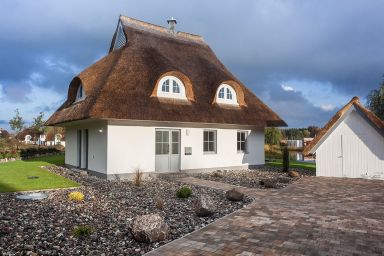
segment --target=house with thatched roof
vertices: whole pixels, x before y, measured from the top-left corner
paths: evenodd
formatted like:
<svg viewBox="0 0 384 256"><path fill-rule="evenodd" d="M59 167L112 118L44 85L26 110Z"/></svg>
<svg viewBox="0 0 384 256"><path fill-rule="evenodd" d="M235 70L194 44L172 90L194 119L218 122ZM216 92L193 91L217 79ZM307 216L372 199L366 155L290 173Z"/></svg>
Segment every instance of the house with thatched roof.
<svg viewBox="0 0 384 256"><path fill-rule="evenodd" d="M137 167L146 172L172 172L232 168L246 168L264 164L264 127L269 126L286 126L285 122L258 98L223 65L201 36L175 31L176 20L172 19L168 20L169 28L155 25L120 15L110 47L108 55L104 57L83 71L70 82L67 99L63 104L47 121L47 125L66 127L66 149L65 164L86 169L90 172L106 178L130 176Z"/></svg>
<svg viewBox="0 0 384 256"><path fill-rule="evenodd" d="M307 155L311 154L316 156L316 176L341 177L364 178L373 178L384 179L384 122L373 113L361 104L358 97L354 97L351 101L338 111L305 148L303 153Z"/></svg>

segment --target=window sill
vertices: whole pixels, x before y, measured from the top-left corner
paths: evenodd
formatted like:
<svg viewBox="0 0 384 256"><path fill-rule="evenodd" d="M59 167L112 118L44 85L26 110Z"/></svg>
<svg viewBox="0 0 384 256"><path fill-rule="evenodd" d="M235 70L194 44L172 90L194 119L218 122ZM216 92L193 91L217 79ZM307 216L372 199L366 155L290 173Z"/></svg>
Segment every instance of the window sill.
<svg viewBox="0 0 384 256"><path fill-rule="evenodd" d="M211 151L206 151L202 153L205 155L213 155L218 153L215 151L209 152Z"/></svg>
<svg viewBox="0 0 384 256"><path fill-rule="evenodd" d="M249 154L249 152L247 151L237 151L238 154Z"/></svg>

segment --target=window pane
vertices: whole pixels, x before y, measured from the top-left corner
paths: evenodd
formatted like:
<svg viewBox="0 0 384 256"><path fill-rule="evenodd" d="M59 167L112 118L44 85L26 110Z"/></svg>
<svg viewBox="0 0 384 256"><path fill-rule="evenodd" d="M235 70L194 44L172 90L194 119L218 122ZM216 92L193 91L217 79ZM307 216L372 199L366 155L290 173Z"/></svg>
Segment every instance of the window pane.
<svg viewBox="0 0 384 256"><path fill-rule="evenodd" d="M162 141L168 143L169 141L169 133L170 132L166 131L161 132L163 133Z"/></svg>
<svg viewBox="0 0 384 256"><path fill-rule="evenodd" d="M179 140L179 132L176 131L172 131L172 142L178 142Z"/></svg>
<svg viewBox="0 0 384 256"><path fill-rule="evenodd" d="M245 132L242 132L241 135L241 140L244 141L245 141Z"/></svg>
<svg viewBox="0 0 384 256"><path fill-rule="evenodd" d="M214 143L213 142L209 142L209 151L211 152L215 151L214 148Z"/></svg>
<svg viewBox="0 0 384 256"><path fill-rule="evenodd" d="M173 80L173 93L180 93L180 88L177 82Z"/></svg>
<svg viewBox="0 0 384 256"><path fill-rule="evenodd" d="M210 131L208 132L209 134L209 139L207 140L211 141L209 142L214 141L214 132Z"/></svg>
<svg viewBox="0 0 384 256"><path fill-rule="evenodd" d="M225 99L224 98L224 88L221 88L219 92L219 98Z"/></svg>
<svg viewBox="0 0 384 256"><path fill-rule="evenodd" d="M240 151L241 149L241 147L240 142L237 142L237 151Z"/></svg>
<svg viewBox="0 0 384 256"><path fill-rule="evenodd" d="M204 147L203 148L205 149L203 149L205 152L208 151L208 142L204 142Z"/></svg>
<svg viewBox="0 0 384 256"><path fill-rule="evenodd" d="M237 132L237 141L241 140L240 139L240 132Z"/></svg>
<svg viewBox="0 0 384 256"><path fill-rule="evenodd" d="M241 142L241 150L244 151L245 151L245 142Z"/></svg>
<svg viewBox="0 0 384 256"><path fill-rule="evenodd" d="M208 131L204 131L204 141L208 141Z"/></svg>
<svg viewBox="0 0 384 256"><path fill-rule="evenodd" d="M227 99L232 99L232 93L228 87L227 90Z"/></svg>
<svg viewBox="0 0 384 256"><path fill-rule="evenodd" d="M169 92L169 79L167 79L167 80L163 82L162 87L162 91L165 92Z"/></svg>
<svg viewBox="0 0 384 256"><path fill-rule="evenodd" d="M179 154L179 144L177 143L172 143L172 154Z"/></svg>
<svg viewBox="0 0 384 256"><path fill-rule="evenodd" d="M162 154L162 144L160 143L156 143L156 153L157 155Z"/></svg>
<svg viewBox="0 0 384 256"><path fill-rule="evenodd" d="M158 142L162 142L162 131L156 131L156 133L155 137L156 137L155 141Z"/></svg>

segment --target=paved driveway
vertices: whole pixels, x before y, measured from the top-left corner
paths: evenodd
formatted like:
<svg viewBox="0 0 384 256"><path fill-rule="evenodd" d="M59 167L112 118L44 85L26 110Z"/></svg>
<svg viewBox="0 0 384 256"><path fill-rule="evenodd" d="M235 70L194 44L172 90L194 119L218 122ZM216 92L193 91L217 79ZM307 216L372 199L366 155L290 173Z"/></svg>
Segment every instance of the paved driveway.
<svg viewBox="0 0 384 256"><path fill-rule="evenodd" d="M308 177L297 182L282 190L265 192L260 190L251 192L256 198L254 203L199 230L149 253L148 255L254 255L258 254L271 255L278 254L301 255L384 255L384 181L355 179Z"/></svg>

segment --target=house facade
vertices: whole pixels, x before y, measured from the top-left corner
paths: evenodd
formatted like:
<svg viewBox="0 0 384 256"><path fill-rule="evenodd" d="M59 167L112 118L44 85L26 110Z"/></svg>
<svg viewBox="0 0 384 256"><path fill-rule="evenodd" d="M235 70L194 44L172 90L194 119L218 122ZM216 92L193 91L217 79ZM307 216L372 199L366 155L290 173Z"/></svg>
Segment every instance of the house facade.
<svg viewBox="0 0 384 256"><path fill-rule="evenodd" d="M170 28L165 28L120 15L116 30L111 43L109 54L86 69L73 79L69 86L67 101L47 120L47 124L66 127L66 154L65 161L67 165L83 168L94 174L105 178L128 177L137 169L147 172L165 172L196 171L227 168L246 168L264 164L264 128L268 126L286 126L285 122L227 70L200 36L174 31L176 20L169 20Z"/></svg>
<svg viewBox="0 0 384 256"><path fill-rule="evenodd" d="M384 179L384 122L363 106L355 96L351 101L340 110L336 114L325 126L309 145L304 149L304 154L315 154L316 158L316 176L339 177Z"/></svg>

